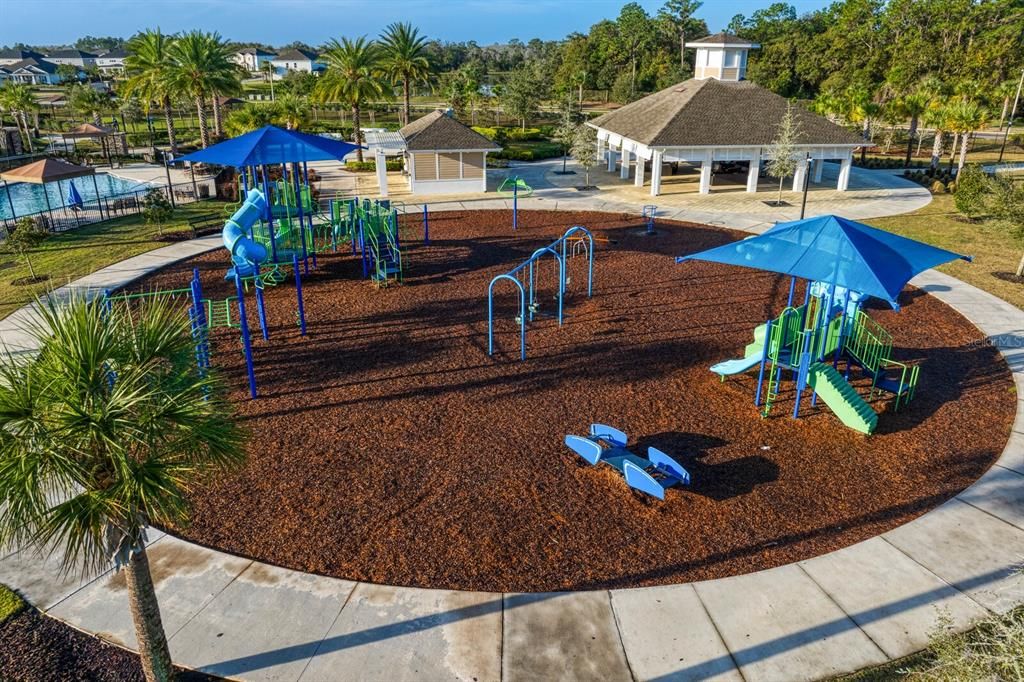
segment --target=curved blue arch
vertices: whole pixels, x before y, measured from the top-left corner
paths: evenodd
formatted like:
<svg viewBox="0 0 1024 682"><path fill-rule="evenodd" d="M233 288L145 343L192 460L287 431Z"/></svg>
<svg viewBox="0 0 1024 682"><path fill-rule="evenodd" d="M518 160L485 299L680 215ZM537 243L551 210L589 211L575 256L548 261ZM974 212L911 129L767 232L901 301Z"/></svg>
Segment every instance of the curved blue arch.
<svg viewBox="0 0 1024 682"><path fill-rule="evenodd" d="M493 355L493 292L495 284L500 280L504 279L512 281L516 286L519 291L520 306L520 312L519 316L520 324L521 360L526 360L526 294L523 285L517 278L510 274L502 274L494 277L491 281L488 288L488 355Z"/></svg>
<svg viewBox="0 0 1024 682"><path fill-rule="evenodd" d="M558 313L557 317L559 325L562 325L563 319L563 300L565 285L565 266L563 257L550 246L546 246L537 249L528 260L529 268L529 288L530 316L531 322L534 314L533 310L535 279L535 263L538 262L545 253L550 253L557 261L559 270L558 283Z"/></svg>
<svg viewBox="0 0 1024 682"><path fill-rule="evenodd" d="M567 241L569 237L577 233L582 233L586 235L589 241L588 248L588 281L587 294L588 298L592 297L593 281L594 253L594 241L592 233L587 229L581 226L577 225L571 227L565 232L560 240L561 244L562 256L563 263L565 262Z"/></svg>

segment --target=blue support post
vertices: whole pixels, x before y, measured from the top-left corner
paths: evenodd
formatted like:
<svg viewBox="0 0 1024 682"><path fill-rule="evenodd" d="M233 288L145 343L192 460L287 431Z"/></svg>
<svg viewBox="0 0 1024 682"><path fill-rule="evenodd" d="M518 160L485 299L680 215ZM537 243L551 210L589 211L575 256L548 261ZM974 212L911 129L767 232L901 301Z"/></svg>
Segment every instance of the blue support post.
<svg viewBox="0 0 1024 682"><path fill-rule="evenodd" d="M493 335L493 292L494 286L499 280L506 279L512 281L516 286L519 292L519 321L520 325L521 359L524 362L526 358L526 294L521 282L515 277L510 274L503 274L495 277L491 280L488 289L488 355L493 355L494 350Z"/></svg>
<svg viewBox="0 0 1024 682"><path fill-rule="evenodd" d="M271 256L272 262L277 263L276 239L274 230L272 201L269 189L268 170L266 165L262 165L262 182L263 190L266 201L266 220L271 249Z"/></svg>
<svg viewBox="0 0 1024 682"><path fill-rule="evenodd" d="M513 187L513 230L517 230L518 223L517 218L517 207L518 185L518 177Z"/></svg>
<svg viewBox="0 0 1024 682"><path fill-rule="evenodd" d="M398 224L398 220L397 209L392 209L390 213L390 221L392 225L394 232L394 236L396 249L400 249L399 229Z"/></svg>
<svg viewBox="0 0 1024 682"><path fill-rule="evenodd" d="M235 277L236 290L239 309L239 318L248 378L251 399L257 398L257 389L253 363L251 341L245 308L244 295L244 290L240 276L236 272Z"/></svg>
<svg viewBox="0 0 1024 682"><path fill-rule="evenodd" d="M805 331L802 346L802 350L799 361L799 365L796 371L796 393L793 414L794 419L798 418L800 404L802 393L806 385L811 355L809 345L811 335Z"/></svg>
<svg viewBox="0 0 1024 682"><path fill-rule="evenodd" d="M787 303L787 307L791 307L793 301L795 290L796 278L794 275L791 279Z"/></svg>
<svg viewBox="0 0 1024 682"><path fill-rule="evenodd" d="M429 246L429 221L428 208L427 204L424 204L423 209L423 220L424 240L424 244Z"/></svg>
<svg viewBox="0 0 1024 682"><path fill-rule="evenodd" d="M349 221L347 222L351 229L352 256L357 255L357 246L356 221L359 220L357 212L357 205L358 199L353 199L348 202Z"/></svg>
<svg viewBox="0 0 1024 682"><path fill-rule="evenodd" d="M258 264L253 264L253 280L255 291L255 296L257 304L258 318L262 334L264 340L269 340L269 332L266 317L265 302L264 302L262 281L260 279Z"/></svg>
<svg viewBox="0 0 1024 682"><path fill-rule="evenodd" d="M296 288L297 296L298 313L301 335L306 336L306 321L304 313L304 303L302 289L301 276L298 265L298 255L293 253L293 265Z"/></svg>

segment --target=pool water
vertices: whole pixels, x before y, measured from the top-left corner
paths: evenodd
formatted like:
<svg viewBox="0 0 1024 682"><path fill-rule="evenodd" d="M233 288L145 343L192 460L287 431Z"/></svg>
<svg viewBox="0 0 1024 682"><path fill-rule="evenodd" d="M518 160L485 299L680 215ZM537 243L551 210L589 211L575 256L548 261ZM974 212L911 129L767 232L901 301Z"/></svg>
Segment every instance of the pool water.
<svg viewBox="0 0 1024 682"><path fill-rule="evenodd" d="M51 208L58 209L65 205L70 179L58 182L52 182L42 185L31 183L8 184L6 190L0 183L0 219L24 216L47 210L47 197ZM148 184L103 173L96 173L95 178L100 197L107 197L146 189ZM80 196L87 205L95 201L96 195L92 177L84 176L73 180ZM15 215L12 217L12 202Z"/></svg>

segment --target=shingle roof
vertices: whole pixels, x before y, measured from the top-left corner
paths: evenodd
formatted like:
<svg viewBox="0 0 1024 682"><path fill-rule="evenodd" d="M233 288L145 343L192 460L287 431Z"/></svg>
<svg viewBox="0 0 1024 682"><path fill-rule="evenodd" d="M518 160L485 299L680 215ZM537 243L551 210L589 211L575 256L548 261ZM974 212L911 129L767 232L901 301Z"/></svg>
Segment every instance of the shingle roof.
<svg viewBox="0 0 1024 682"><path fill-rule="evenodd" d="M238 50L237 49L237 53L242 54L247 54L265 56L272 56L276 53L268 51L255 47L246 47Z"/></svg>
<svg viewBox="0 0 1024 682"><path fill-rule="evenodd" d="M724 44L751 45L752 41L746 40L735 35L724 32L720 32L705 37L687 42L689 43Z"/></svg>
<svg viewBox="0 0 1024 682"><path fill-rule="evenodd" d="M684 146L754 146L769 145L776 138L779 124L787 109L787 100L749 81L730 82L713 79L698 80L692 79L670 87L596 118L589 124L651 147ZM797 144L842 145L855 145L862 142L859 136L795 104L794 114L799 126Z"/></svg>
<svg viewBox="0 0 1024 682"><path fill-rule="evenodd" d="M407 149L411 151L469 150L501 150L499 145L446 114L442 110L437 110L408 124L399 131L406 142Z"/></svg>
<svg viewBox="0 0 1024 682"><path fill-rule="evenodd" d="M51 52L44 56L52 58L72 58L95 59L96 55L85 51L74 49L64 49Z"/></svg>
<svg viewBox="0 0 1024 682"><path fill-rule="evenodd" d="M22 60L32 58L42 58L43 55L35 51L23 49L9 49L0 51L0 59L15 59Z"/></svg>
<svg viewBox="0 0 1024 682"><path fill-rule="evenodd" d="M6 66L12 73L22 68L33 67L49 74L53 74L57 73L57 65L51 62L39 59L29 58Z"/></svg>
<svg viewBox="0 0 1024 682"><path fill-rule="evenodd" d="M104 59L125 59L128 55L127 51L121 48L116 48L111 50L107 51L100 55L99 54L99 58Z"/></svg>
<svg viewBox="0 0 1024 682"><path fill-rule="evenodd" d="M308 60L312 61L318 58L316 53L300 49L292 48L278 53L274 60L277 61L299 61Z"/></svg>

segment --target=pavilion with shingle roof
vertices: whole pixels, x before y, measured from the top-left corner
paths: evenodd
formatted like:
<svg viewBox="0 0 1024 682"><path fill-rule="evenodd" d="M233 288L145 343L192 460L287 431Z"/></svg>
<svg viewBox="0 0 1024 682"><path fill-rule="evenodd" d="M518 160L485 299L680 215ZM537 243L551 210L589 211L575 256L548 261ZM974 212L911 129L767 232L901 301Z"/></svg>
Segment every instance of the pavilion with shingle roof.
<svg viewBox="0 0 1024 682"><path fill-rule="evenodd" d="M409 179L410 191L414 194L444 194L486 192L486 157L488 153L502 150L499 145L457 120L445 111L437 110L410 123L399 130L401 145L391 136L370 145L377 159L379 182L382 175L380 171L387 149L401 149ZM386 177L380 190L386 195Z"/></svg>
<svg viewBox="0 0 1024 682"><path fill-rule="evenodd" d="M711 192L712 171L716 163L731 162L747 165L747 192L756 192L761 165L778 134L780 124L789 106L788 100L746 80L746 52L757 45L723 32L686 44L697 49L697 77L669 87L588 122L597 132L599 155L607 160L608 170L613 171L619 161L621 178L628 179L633 169L635 186L643 187L646 162L651 162L651 196L661 193L662 164L685 162L700 164L699 193ZM840 161L837 189L847 190L853 151L865 143L860 137L840 126L797 105L792 106L798 129L796 151L798 167L793 179L794 191L802 188L810 159L815 182L820 182L824 160Z"/></svg>

